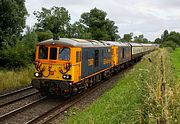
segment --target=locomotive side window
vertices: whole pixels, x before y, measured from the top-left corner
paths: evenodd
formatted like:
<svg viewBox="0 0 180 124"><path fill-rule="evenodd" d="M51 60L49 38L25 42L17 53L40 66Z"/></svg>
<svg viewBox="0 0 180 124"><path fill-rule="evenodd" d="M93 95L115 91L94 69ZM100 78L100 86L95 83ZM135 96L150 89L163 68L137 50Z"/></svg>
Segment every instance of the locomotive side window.
<svg viewBox="0 0 180 124"><path fill-rule="evenodd" d="M125 48L123 48L122 51L122 58L126 57L125 56L124 53L125 55Z"/></svg>
<svg viewBox="0 0 180 124"><path fill-rule="evenodd" d="M95 67L99 66L99 50L95 50L94 65Z"/></svg>
<svg viewBox="0 0 180 124"><path fill-rule="evenodd" d="M48 59L48 47L40 46L39 49L39 57L37 58L42 59Z"/></svg>
<svg viewBox="0 0 180 124"><path fill-rule="evenodd" d="M76 62L80 62L81 61L80 57L81 59L80 52L81 51L77 51L76 54Z"/></svg>
<svg viewBox="0 0 180 124"><path fill-rule="evenodd" d="M59 57L58 58L59 60L63 60L67 61L70 60L70 49L68 48L60 48L59 53Z"/></svg>
<svg viewBox="0 0 180 124"><path fill-rule="evenodd" d="M102 48L102 57L104 57L104 50Z"/></svg>
<svg viewBox="0 0 180 124"><path fill-rule="evenodd" d="M50 48L50 59L52 60L56 60L57 58L57 48Z"/></svg>

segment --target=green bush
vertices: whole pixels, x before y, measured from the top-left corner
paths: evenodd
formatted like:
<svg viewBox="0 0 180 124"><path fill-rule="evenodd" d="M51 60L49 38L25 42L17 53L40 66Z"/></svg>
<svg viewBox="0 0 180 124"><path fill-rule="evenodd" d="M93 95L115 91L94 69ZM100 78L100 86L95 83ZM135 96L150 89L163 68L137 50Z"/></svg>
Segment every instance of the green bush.
<svg viewBox="0 0 180 124"><path fill-rule="evenodd" d="M174 51L177 46L178 48L178 45L173 41L166 41L161 45L164 47L171 47Z"/></svg>
<svg viewBox="0 0 180 124"><path fill-rule="evenodd" d="M0 59L1 63L0 66L8 69L15 68L17 68L27 66L30 61L30 59L28 55L25 47L23 46L25 45L17 44L16 46L12 47L10 46L6 47L6 49L1 50L0 53Z"/></svg>
<svg viewBox="0 0 180 124"><path fill-rule="evenodd" d="M32 63L34 59L35 49L35 45L37 42L37 37L36 33L28 29L25 36L20 40L17 39L16 44L12 46L8 45L7 45L1 50L0 51L0 60L1 62L0 67L3 68L11 69L14 68L26 67L31 63Z"/></svg>

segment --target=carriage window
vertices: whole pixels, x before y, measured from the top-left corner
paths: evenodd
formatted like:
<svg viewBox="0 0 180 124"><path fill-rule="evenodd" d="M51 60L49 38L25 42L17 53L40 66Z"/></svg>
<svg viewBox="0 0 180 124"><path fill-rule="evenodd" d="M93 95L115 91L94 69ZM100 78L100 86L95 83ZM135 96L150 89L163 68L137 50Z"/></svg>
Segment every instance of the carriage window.
<svg viewBox="0 0 180 124"><path fill-rule="evenodd" d="M59 60L63 60L67 61L70 60L70 49L68 48L60 48L59 53L59 57L58 58Z"/></svg>
<svg viewBox="0 0 180 124"><path fill-rule="evenodd" d="M56 60L57 58L57 48L50 48L50 59L52 60Z"/></svg>
<svg viewBox="0 0 180 124"><path fill-rule="evenodd" d="M37 58L42 59L48 59L48 47L40 46L39 49L39 57Z"/></svg>

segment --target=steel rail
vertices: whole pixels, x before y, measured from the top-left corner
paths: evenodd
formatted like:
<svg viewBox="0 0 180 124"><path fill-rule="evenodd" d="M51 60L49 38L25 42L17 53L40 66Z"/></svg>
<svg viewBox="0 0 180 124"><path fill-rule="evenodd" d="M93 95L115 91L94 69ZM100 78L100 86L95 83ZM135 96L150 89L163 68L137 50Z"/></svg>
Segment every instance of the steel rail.
<svg viewBox="0 0 180 124"><path fill-rule="evenodd" d="M7 113L0 116L0 120L2 120L17 113L32 106L41 101L45 99L47 97L43 97L39 99L28 104L17 109L11 111Z"/></svg>
<svg viewBox="0 0 180 124"><path fill-rule="evenodd" d="M0 104L0 108L8 105L21 100L34 95L39 93L39 91L35 91L35 92L28 94L14 100L12 100L2 104Z"/></svg>
<svg viewBox="0 0 180 124"><path fill-rule="evenodd" d="M58 105L50 110L35 118L25 123L28 124L32 124L37 123L41 121L47 117L48 117L44 122L41 123L45 124L49 122L53 119L57 117L58 115L72 106L78 102L82 99L86 97L88 95L97 90L96 88L100 88L98 86L102 85L102 83L100 83L104 81L103 79L102 81L98 83L93 86L90 88L85 92L83 92L74 96L67 100L62 103L63 104ZM111 79L106 79L105 81L107 81ZM49 117L48 116L50 115L54 115ZM54 113L56 114L53 114Z"/></svg>
<svg viewBox="0 0 180 124"><path fill-rule="evenodd" d="M3 97L8 97L8 96L16 94L22 92L26 90L32 89L34 87L31 86L30 86L17 90L13 91L2 95L0 95L0 99L5 98Z"/></svg>

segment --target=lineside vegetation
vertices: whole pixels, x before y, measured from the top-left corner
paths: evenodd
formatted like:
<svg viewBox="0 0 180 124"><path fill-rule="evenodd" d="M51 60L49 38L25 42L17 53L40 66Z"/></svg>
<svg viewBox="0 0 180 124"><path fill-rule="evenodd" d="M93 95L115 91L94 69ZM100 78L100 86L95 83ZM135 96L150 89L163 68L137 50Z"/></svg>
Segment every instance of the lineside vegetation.
<svg viewBox="0 0 180 124"><path fill-rule="evenodd" d="M11 89L23 86L30 84L30 82L31 82L34 70L33 66L31 66L29 67L16 70L1 70L0 73L0 91L6 90L7 89Z"/></svg>
<svg viewBox="0 0 180 124"><path fill-rule="evenodd" d="M173 66L176 77L176 78L180 78L180 48L176 48L171 54L171 59Z"/></svg>
<svg viewBox="0 0 180 124"><path fill-rule="evenodd" d="M124 78L120 79L114 88L104 94L96 101L82 112L75 109L77 114L72 116L70 113L70 118L64 123L68 124L72 124L97 123L97 124L102 123L153 123L151 124L158 123L166 122L167 123L180 123L180 95L179 97L180 89L180 85L177 79L174 78L174 70L171 61L170 57L175 56L173 52L171 56L167 49L160 49L150 54L145 56L141 61L141 62L134 66L132 70L125 74ZM173 60L173 64L176 63L177 60Z"/></svg>

